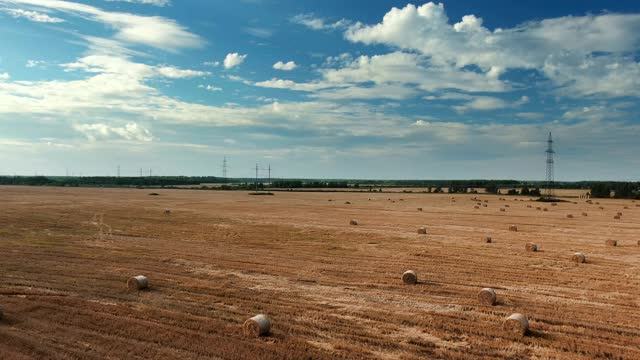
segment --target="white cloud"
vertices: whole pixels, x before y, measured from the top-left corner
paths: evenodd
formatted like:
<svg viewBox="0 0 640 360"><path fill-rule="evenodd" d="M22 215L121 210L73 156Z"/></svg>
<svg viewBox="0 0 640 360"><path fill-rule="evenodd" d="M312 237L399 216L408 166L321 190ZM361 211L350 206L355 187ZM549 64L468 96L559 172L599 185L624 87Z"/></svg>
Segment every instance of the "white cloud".
<svg viewBox="0 0 640 360"><path fill-rule="evenodd" d="M224 90L222 88L210 85L198 85L198 88L201 88L210 91L220 91Z"/></svg>
<svg viewBox="0 0 640 360"><path fill-rule="evenodd" d="M7 80L11 77L10 76L9 74L5 72L6 73L0 73L0 80Z"/></svg>
<svg viewBox="0 0 640 360"><path fill-rule="evenodd" d="M627 112L619 109L618 107L604 103L602 104L595 104L591 106L587 106L576 108L572 108L564 112L562 116L562 120L587 120L596 121L617 119L629 116Z"/></svg>
<svg viewBox="0 0 640 360"><path fill-rule="evenodd" d="M201 71L185 69L180 69L173 67L169 66L157 67L157 72L166 77L175 79L182 78L189 78L193 77L209 75L211 73Z"/></svg>
<svg viewBox="0 0 640 360"><path fill-rule="evenodd" d="M193 48L202 46L205 42L199 36L191 33L184 27L173 20L158 16L144 16L127 13L105 11L93 6L68 1L54 0L2 0L6 3L26 5L52 11L58 11L103 23L116 30L115 39L133 44L140 44L170 51L175 51L185 48Z"/></svg>
<svg viewBox="0 0 640 360"><path fill-rule="evenodd" d="M281 61L277 61L273 66L274 69L286 71L290 71L295 69L298 65L293 61L289 61L285 63Z"/></svg>
<svg viewBox="0 0 640 360"><path fill-rule="evenodd" d="M517 115L516 116L530 120L533 120L545 118L543 113L533 112L519 112L515 114Z"/></svg>
<svg viewBox="0 0 640 360"><path fill-rule="evenodd" d="M35 22L48 23L58 23L66 21L60 18L52 17L44 13L39 12L19 9L4 8L0 10L10 15L15 18L24 18L31 21Z"/></svg>
<svg viewBox="0 0 640 360"><path fill-rule="evenodd" d="M237 53L230 53L226 55L226 56L223 63L225 68L228 69L238 66L243 63L247 56L245 53L245 55L241 55Z"/></svg>
<svg viewBox="0 0 640 360"><path fill-rule="evenodd" d="M45 61L37 60L27 60L26 64L24 65L28 68L31 68L43 66L47 63Z"/></svg>
<svg viewBox="0 0 640 360"><path fill-rule="evenodd" d="M214 67L218 67L220 64L220 62L218 61L213 61L209 62L204 62L203 65Z"/></svg>
<svg viewBox="0 0 640 360"><path fill-rule="evenodd" d="M471 110L481 111L498 110L496 109L513 108L518 107L529 102L529 98L523 95L519 100L513 102L509 102L502 99L493 97L485 96L472 96L471 101L463 105L459 106L454 106L454 109L459 112L465 112Z"/></svg>
<svg viewBox="0 0 640 360"><path fill-rule="evenodd" d="M456 89L472 92L501 92L508 89L507 85L498 79L471 71L466 71L450 66L432 66L427 58L416 54L401 52L394 52L390 54L370 56L363 55L356 59L351 59L347 56L337 62L329 62L339 64L338 69L328 68L320 69L321 79L307 83L299 83L289 80L275 78L255 83L254 86L287 89L298 91L318 92L313 95L317 97L334 98L340 93L348 98L381 98L400 99L412 96L416 93L416 89L431 92L441 90ZM335 91L335 88L350 88L350 90ZM321 95L321 91L329 91L333 94Z"/></svg>
<svg viewBox="0 0 640 360"><path fill-rule="evenodd" d="M414 96L418 93L415 89L400 85L386 84L371 87L355 86L333 89L323 90L311 95L311 97L320 99L331 100L358 99L382 99L403 100Z"/></svg>
<svg viewBox="0 0 640 360"><path fill-rule="evenodd" d="M249 28L245 28L245 32L253 36L263 38L268 38L272 36L273 35L273 31L269 29L265 28L251 27L247 27Z"/></svg>
<svg viewBox="0 0 640 360"><path fill-rule="evenodd" d="M640 64L632 57L624 54L636 52L640 37L640 14L608 14L577 17L564 17L528 22L515 28L490 30L483 26L482 19L473 15L464 16L459 23L450 24L442 4L428 3L417 7L410 4L401 9L393 8L384 17L381 23L372 25L354 24L344 33L347 40L368 44L383 44L406 50L415 51L429 58L433 66L454 66L459 69L472 65L477 65L488 78L496 79L508 69L532 69L544 74L556 84L563 87L563 94L573 96L598 95L607 96L640 95Z"/></svg>
<svg viewBox="0 0 640 360"><path fill-rule="evenodd" d="M153 141L153 136L149 130L133 122L131 122L121 127L111 126L107 124L98 123L92 124L78 124L74 125L74 129L87 137L91 141L102 140L116 138L132 141L147 142Z"/></svg>
<svg viewBox="0 0 640 360"><path fill-rule="evenodd" d="M311 14L300 14L295 16L290 20L294 23L302 25L314 30L330 30L343 29L349 26L351 22L345 19L340 20L332 23L331 22L327 23L325 19L315 17Z"/></svg>
<svg viewBox="0 0 640 360"><path fill-rule="evenodd" d="M201 71L185 69L181 69L170 66L154 66L132 62L128 58L106 55L91 55L79 59L73 63L62 64L61 66L67 71L81 70L86 72L125 75L132 79L141 80L158 76L174 79L195 77L209 75L209 73Z"/></svg>
<svg viewBox="0 0 640 360"><path fill-rule="evenodd" d="M272 79L254 83L253 85L260 87L268 88L287 89L298 91L314 91L325 88L333 87L334 85L326 83L297 83L291 80L286 80L282 79L272 78Z"/></svg>
<svg viewBox="0 0 640 360"><path fill-rule="evenodd" d="M167 6L171 4L170 0L107 0L105 1L116 2L126 2L133 3L146 4L158 6L162 7Z"/></svg>

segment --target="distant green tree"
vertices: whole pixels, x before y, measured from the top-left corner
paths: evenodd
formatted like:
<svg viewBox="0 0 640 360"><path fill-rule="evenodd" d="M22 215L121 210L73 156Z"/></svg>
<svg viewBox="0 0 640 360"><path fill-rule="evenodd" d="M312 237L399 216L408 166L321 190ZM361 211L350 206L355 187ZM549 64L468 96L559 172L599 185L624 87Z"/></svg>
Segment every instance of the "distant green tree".
<svg viewBox="0 0 640 360"><path fill-rule="evenodd" d="M591 189L591 193L593 198L609 198L610 196L611 189L609 187L606 183L597 183L593 185Z"/></svg>
<svg viewBox="0 0 640 360"><path fill-rule="evenodd" d="M494 194L498 194L499 188L497 185L498 184L488 184L485 186L485 190L487 193Z"/></svg>

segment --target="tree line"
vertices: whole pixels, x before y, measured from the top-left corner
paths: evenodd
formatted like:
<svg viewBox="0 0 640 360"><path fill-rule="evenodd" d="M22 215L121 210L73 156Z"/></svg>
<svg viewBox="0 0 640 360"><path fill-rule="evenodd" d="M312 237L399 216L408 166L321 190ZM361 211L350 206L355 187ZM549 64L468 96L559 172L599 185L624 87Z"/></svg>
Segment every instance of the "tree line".
<svg viewBox="0 0 640 360"><path fill-rule="evenodd" d="M271 188L277 189L336 188L369 189L369 191L380 191L384 188L426 188L428 192L440 193L446 187L449 193L472 193L477 189L484 189L489 193L497 194L499 189L508 189L507 194L514 195L540 196L540 189L544 187L545 183L541 181L491 180L359 180L333 179L329 180L317 179L274 179L270 184L266 184L263 179L259 179L258 189ZM111 187L170 187L182 185L200 185L204 189L241 190L255 189L255 179L247 178L226 179L212 176L176 176L118 177L100 176L84 177L41 176L0 176L0 185L58 186ZM554 189L582 189L590 191L591 197L598 198L633 198L640 199L640 182L625 182L582 181L578 182L555 182ZM230 184L214 187L203 185L208 183L223 184Z"/></svg>

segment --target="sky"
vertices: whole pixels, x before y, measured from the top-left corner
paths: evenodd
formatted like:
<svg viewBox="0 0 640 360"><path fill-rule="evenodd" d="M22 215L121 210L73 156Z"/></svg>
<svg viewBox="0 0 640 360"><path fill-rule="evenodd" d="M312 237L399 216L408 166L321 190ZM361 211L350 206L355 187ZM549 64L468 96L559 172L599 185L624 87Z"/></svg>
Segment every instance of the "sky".
<svg viewBox="0 0 640 360"><path fill-rule="evenodd" d="M547 135L552 131L556 153L556 180L639 180L640 171L640 1L448 1L440 3L379 0L243 0L233 1L211 0L0 0L0 175L109 175L138 176L141 168L155 175L222 175L222 160L227 157L229 177L254 177L256 162L262 168L272 165L272 177L388 179L545 179Z"/></svg>

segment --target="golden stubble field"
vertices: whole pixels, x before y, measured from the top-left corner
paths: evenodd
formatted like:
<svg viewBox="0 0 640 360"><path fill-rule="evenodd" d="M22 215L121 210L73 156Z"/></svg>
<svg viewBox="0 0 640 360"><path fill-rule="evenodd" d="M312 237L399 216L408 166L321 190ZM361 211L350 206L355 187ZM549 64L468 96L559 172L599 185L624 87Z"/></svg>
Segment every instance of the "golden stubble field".
<svg viewBox="0 0 640 360"><path fill-rule="evenodd" d="M640 204L627 200L597 200L553 206L523 200L529 198L476 195L487 207L477 206L471 195L356 193L278 193L274 196L250 196L245 192L0 187L0 306L5 316L0 322L0 359L129 359L152 358L179 359L328 359L332 358L433 359L509 358L514 359L640 359ZM272 336L248 339L242 335L242 321L261 312L273 318ZM501 330L502 319L516 311L529 317L531 333L522 338L513 338ZM482 287L492 287L499 293L497 306L481 306L475 296ZM145 274L152 284L148 291L131 292L125 287L128 277ZM401 274L410 268L418 272L418 285L402 285ZM570 256L578 250L586 254L587 264L572 263ZM540 252L524 252L526 242L536 242ZM618 240L618 247L604 246L608 239ZM416 234L419 226L427 226L428 235ZM349 220L357 218L359 225L350 227ZM483 237L491 236L494 243L484 243ZM517 225L519 232L508 231L510 225Z"/></svg>

